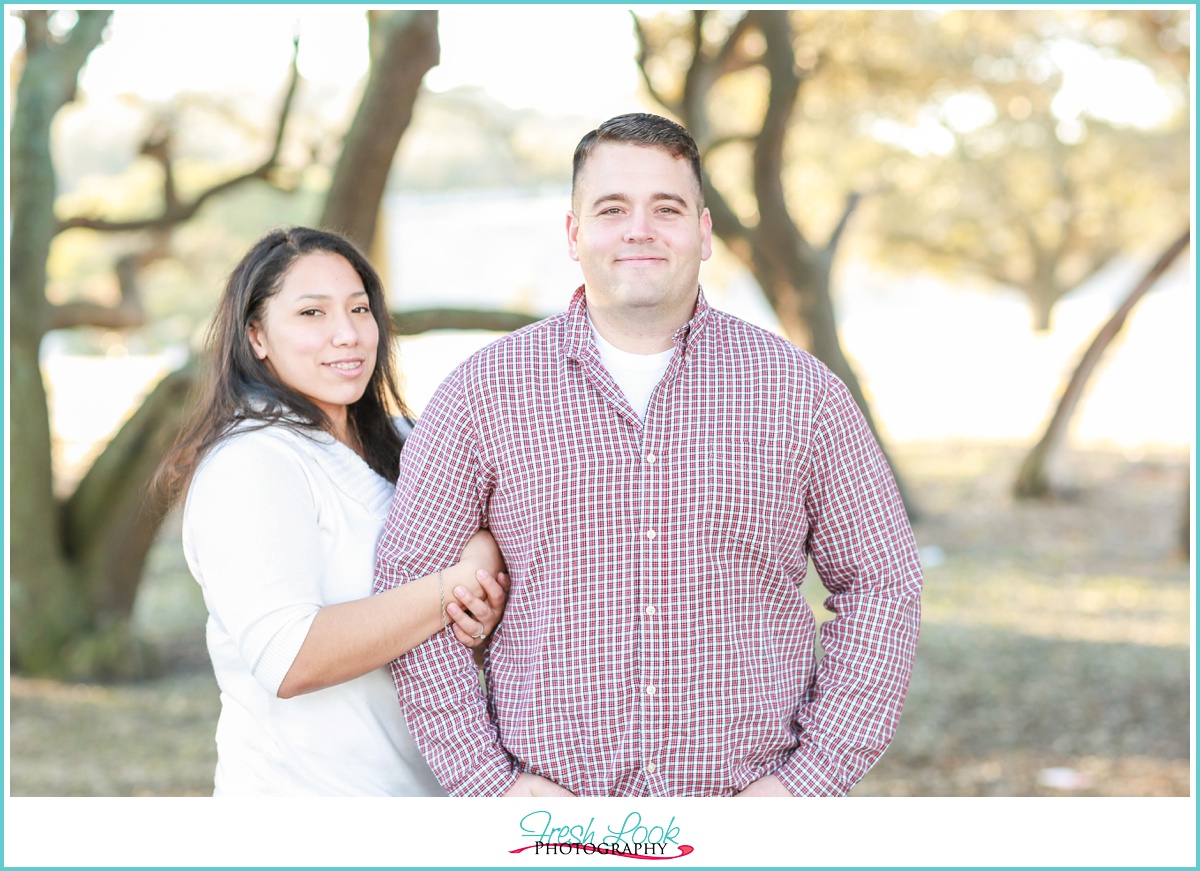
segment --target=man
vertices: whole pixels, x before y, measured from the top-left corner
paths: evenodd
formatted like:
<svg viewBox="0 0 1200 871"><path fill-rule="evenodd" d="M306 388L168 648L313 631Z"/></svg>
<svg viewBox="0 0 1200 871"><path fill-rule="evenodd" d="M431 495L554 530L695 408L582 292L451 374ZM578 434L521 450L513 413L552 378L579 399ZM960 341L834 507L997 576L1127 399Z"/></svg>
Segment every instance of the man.
<svg viewBox="0 0 1200 871"><path fill-rule="evenodd" d="M451 563L472 531L488 526L502 549L512 581L507 611L486 655L487 697L467 649L437 636L392 665L411 731L438 778L452 795L844 795L883 752L896 727L916 648L921 578L916 549L889 469L847 390L820 362L774 335L709 307L698 285L700 263L711 254L711 219L703 204L697 146L682 127L657 116L637 114L612 119L584 137L576 151L567 247L585 277L565 313L511 334L466 360L439 388L403 452L396 496L378 551L376 589L389 588ZM826 605L838 615L821 630L824 659L814 660L815 620L800 591L810 555L830 595Z"/></svg>

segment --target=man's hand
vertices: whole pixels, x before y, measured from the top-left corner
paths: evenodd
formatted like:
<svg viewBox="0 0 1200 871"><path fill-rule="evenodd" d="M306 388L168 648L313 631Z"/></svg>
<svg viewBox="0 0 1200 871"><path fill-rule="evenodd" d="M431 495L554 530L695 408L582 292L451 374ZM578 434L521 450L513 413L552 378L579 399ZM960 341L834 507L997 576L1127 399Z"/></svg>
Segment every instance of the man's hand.
<svg viewBox="0 0 1200 871"><path fill-rule="evenodd" d="M515 783L502 797L575 797L574 794L550 780L536 775L524 773L519 775Z"/></svg>
<svg viewBox="0 0 1200 871"><path fill-rule="evenodd" d="M733 797L793 797L791 792L786 789L778 778L773 775L767 775L751 783L741 793L736 793Z"/></svg>

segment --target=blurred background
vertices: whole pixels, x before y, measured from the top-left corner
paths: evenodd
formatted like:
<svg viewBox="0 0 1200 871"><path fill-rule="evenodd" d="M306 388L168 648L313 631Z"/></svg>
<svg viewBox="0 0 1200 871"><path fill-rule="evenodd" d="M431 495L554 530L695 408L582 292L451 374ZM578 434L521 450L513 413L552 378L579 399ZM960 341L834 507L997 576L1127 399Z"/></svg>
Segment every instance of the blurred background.
<svg viewBox="0 0 1200 871"><path fill-rule="evenodd" d="M564 245L572 149L582 135L613 114L648 110L679 119L700 142L718 249L700 274L711 302L813 351L849 385L885 447L906 497L926 571L925 618L916 670L896 742L854 795L1190 795L1191 785L1191 447L1195 424L1195 283L1190 257L1193 9L654 10L544 6L378 11L333 7L147 7L100 11L6 10L9 432L9 783L11 795L200 795L211 792L217 693L203 644L204 604L181 556L178 515L146 494L145 483L178 424L206 324L228 269L265 229L290 222L341 229L367 249L385 277L399 332L406 395L417 412L456 362L504 332L562 309L581 278ZM808 596L819 616L823 595L813 574Z"/></svg>

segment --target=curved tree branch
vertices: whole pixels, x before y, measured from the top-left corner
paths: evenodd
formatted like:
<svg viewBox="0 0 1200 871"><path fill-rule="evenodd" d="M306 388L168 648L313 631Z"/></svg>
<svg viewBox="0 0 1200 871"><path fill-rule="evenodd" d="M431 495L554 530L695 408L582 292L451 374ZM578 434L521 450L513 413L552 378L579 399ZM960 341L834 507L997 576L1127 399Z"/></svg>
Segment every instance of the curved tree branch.
<svg viewBox="0 0 1200 871"><path fill-rule="evenodd" d="M372 59L369 77L354 119L344 137L342 151L336 165L318 225L344 235L365 251L372 251L381 201L398 146L412 118L414 105L426 72L440 61L437 10L374 10L368 13L372 46Z"/></svg>
<svg viewBox="0 0 1200 871"><path fill-rule="evenodd" d="M270 181L273 173L277 169L287 123L290 116L300 77L297 63L299 43L298 38L295 42L288 85L277 113L271 152L259 165L245 172L214 185L198 194L189 202L179 202L174 191L172 158L168 152L169 137L158 138L152 133L142 150L162 165L164 170L163 208L159 215L148 218L125 221L117 221L79 216L60 221L56 229L56 233L71 229L88 229L100 232L126 232L173 227L190 220L208 200L249 181L257 179Z"/></svg>
<svg viewBox="0 0 1200 871"><path fill-rule="evenodd" d="M862 198L863 194L855 191L848 194L842 213L827 242L825 250L831 255L836 251L842 236L851 218Z"/></svg>
<svg viewBox="0 0 1200 871"><path fill-rule="evenodd" d="M714 58L714 65L720 76L725 74L747 68L754 65L757 61L743 56L741 51L742 45L742 38L751 26L751 17L747 14L743 13L731 30Z"/></svg>
<svg viewBox="0 0 1200 871"><path fill-rule="evenodd" d="M48 329L63 329L81 326L89 326L113 329L125 329L144 325L146 318L138 283L138 273L141 268L164 253L160 245L143 254L128 254L120 258L115 267L120 293L120 302L113 307L87 302L74 302L51 306L48 317Z"/></svg>
<svg viewBox="0 0 1200 871"><path fill-rule="evenodd" d="M682 118L682 106L676 101L672 101L656 87L648 71L647 62L651 53L649 42L649 37L636 12L630 11L638 47L636 61L638 71L649 94L656 102L669 112Z"/></svg>
<svg viewBox="0 0 1200 871"><path fill-rule="evenodd" d="M390 313L397 336L411 336L437 330L475 330L501 332L510 332L535 322L541 318L533 314L496 310L433 308L427 309L396 311Z"/></svg>
<svg viewBox="0 0 1200 871"><path fill-rule="evenodd" d="M1083 396L1084 390L1101 357L1123 328L1131 311L1190 243L1190 228L1183 231L1161 254L1133 288L1104 325L1097 331L1061 392L1053 414L1038 442L1024 459L1014 482L1013 493L1016 498L1045 498L1053 493L1047 469L1066 438L1071 418Z"/></svg>

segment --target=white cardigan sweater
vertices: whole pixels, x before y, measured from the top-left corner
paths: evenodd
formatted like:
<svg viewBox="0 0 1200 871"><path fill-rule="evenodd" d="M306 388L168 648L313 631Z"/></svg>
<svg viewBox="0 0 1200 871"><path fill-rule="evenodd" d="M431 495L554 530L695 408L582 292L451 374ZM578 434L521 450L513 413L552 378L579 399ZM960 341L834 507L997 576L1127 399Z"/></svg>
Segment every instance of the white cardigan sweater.
<svg viewBox="0 0 1200 871"><path fill-rule="evenodd" d="M303 435L279 425L228 436L208 454L194 476L185 504L183 542L187 563L203 591L208 610L207 643L221 694L222 709L217 729L216 795L445 795L408 733L389 670L383 667L346 683L283 701L276 694L321 606L371 596L376 545L394 490L347 447L326 434Z"/></svg>

